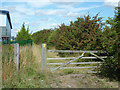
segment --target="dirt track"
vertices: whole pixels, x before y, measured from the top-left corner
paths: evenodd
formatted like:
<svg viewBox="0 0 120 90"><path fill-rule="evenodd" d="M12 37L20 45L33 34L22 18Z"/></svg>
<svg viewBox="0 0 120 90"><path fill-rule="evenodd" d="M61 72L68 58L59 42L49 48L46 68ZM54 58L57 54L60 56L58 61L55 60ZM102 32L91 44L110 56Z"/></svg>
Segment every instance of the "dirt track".
<svg viewBox="0 0 120 90"><path fill-rule="evenodd" d="M94 75L88 74L68 74L70 75L66 75L57 77L55 81L56 81L58 82L53 82L51 85L52 88L62 88L60 87L65 88L118 88L118 83L116 82L111 82L106 80L108 79L104 80L106 79L101 79Z"/></svg>

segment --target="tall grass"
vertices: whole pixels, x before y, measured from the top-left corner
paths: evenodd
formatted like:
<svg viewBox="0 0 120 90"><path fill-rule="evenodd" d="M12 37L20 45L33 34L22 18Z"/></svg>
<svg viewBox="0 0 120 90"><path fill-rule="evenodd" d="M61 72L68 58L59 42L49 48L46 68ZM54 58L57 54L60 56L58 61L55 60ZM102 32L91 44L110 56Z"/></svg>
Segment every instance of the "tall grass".
<svg viewBox="0 0 120 90"><path fill-rule="evenodd" d="M2 60L3 62L2 66L3 72L2 77L3 75L3 87L6 88L32 88L39 87L37 88L44 87L48 87L48 85L44 84L47 82L42 83L43 79L46 79L45 81L49 81L45 78L48 78L44 76L46 75L41 74L40 69L40 64L41 62L38 63L36 60L39 59L33 55L33 51L35 55L35 53L34 48L35 50L37 49L33 46L34 47L28 46L22 46L20 47L19 62L20 62L19 65L19 70L17 73L14 61L14 47L10 45L5 45L7 46L3 46Z"/></svg>

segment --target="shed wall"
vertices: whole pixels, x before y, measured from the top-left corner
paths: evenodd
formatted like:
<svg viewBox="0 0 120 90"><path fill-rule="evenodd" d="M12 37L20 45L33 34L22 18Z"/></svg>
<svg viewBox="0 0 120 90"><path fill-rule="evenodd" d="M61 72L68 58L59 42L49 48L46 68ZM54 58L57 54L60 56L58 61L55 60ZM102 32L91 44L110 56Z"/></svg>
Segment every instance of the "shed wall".
<svg viewBox="0 0 120 90"><path fill-rule="evenodd" d="M2 26L6 26L6 16L7 18L6 14L2 13L0 13L0 28Z"/></svg>

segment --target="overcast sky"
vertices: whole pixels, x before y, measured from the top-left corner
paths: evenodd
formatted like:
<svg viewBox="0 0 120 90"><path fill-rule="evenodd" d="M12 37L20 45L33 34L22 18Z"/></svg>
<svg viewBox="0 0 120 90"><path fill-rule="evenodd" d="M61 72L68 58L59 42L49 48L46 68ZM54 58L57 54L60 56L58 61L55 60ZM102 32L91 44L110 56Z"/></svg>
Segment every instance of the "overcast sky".
<svg viewBox="0 0 120 90"><path fill-rule="evenodd" d="M20 29L24 21L27 28L28 24L30 28L30 32L35 32L43 29L47 29L54 28L63 23L67 24L68 26L70 21L75 21L77 17L81 17L88 14L88 11L91 16L92 16L96 15L99 11L100 12L99 16L103 17L103 21L104 21L109 17L113 17L114 15L114 7L118 6L118 1L120 0L98 0L100 1L94 0L42 0L44 1L40 0L4 0L0 1L0 9L9 11L10 13L12 25L13 27L12 32L12 36L16 36L16 35Z"/></svg>

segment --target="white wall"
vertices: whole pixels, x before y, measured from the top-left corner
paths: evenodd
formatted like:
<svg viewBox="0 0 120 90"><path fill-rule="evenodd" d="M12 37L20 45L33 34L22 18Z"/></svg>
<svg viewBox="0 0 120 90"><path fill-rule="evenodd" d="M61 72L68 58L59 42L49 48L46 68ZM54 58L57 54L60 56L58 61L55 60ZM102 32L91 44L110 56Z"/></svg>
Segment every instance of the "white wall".
<svg viewBox="0 0 120 90"><path fill-rule="evenodd" d="M0 13L0 28L2 26L6 26L6 18L7 18L6 14Z"/></svg>
<svg viewBox="0 0 120 90"><path fill-rule="evenodd" d="M11 29L10 24L8 20L8 18L6 19L6 23L7 35L9 35L10 36L10 40L11 40Z"/></svg>

